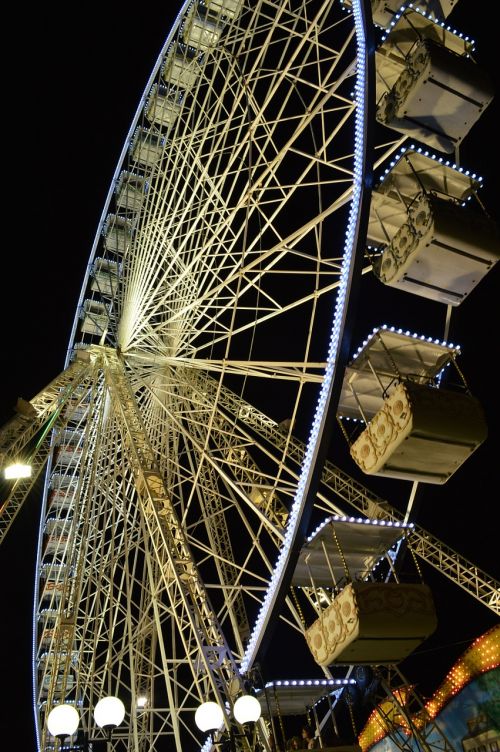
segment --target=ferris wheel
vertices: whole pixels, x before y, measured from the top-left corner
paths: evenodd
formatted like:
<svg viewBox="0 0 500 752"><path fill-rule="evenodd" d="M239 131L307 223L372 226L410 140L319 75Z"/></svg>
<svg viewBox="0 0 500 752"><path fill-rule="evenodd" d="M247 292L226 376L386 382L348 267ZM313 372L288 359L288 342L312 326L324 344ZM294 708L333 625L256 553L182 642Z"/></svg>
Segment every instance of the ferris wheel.
<svg viewBox="0 0 500 752"><path fill-rule="evenodd" d="M307 0L303 3L190 0L182 5L147 83L118 162L93 245L76 312L65 371L33 399L18 405L18 415L1 434L1 450L14 458L23 448L37 474L46 472L37 566L34 673L38 742L44 752L58 746L46 725L50 710L64 703L77 709L85 730L92 726L91 712L102 695L119 696L127 708L126 720L108 742L113 750L197 749L205 740L195 724L195 709L208 698L229 709L247 688L261 648L277 625L304 642L304 661L334 682L328 647L304 627L304 607L319 610L318 583L308 584L311 560L326 546L319 536L302 546L313 525L334 521L345 571L359 548L358 523L376 532L378 542L359 571L372 571L385 547L399 546L402 532L414 540L415 551L497 612L493 580L419 529L325 458L333 421L368 428L351 443L352 460L365 473L442 484L486 438L480 409L469 395L460 402L475 428L465 442L458 426L447 446L446 462L420 473L419 443L412 466L386 441L389 410L396 404L427 399L460 352L451 344L382 325L372 332L351 361L353 322L364 276L376 276L387 296L395 290L442 303L447 314L469 294L500 256L490 219L477 212L465 268L432 276L428 248L443 247L480 184L450 157L492 98L489 83L470 59L470 43L442 23L454 3L440 3L440 13L377 3ZM455 121L448 117L449 101L425 89L426 97L414 95L430 65L453 76ZM30 481L19 480L2 511L6 531L30 488ZM457 403L432 408L450 422ZM385 175L372 191L374 167ZM404 424L400 441L413 438Z"/></svg>

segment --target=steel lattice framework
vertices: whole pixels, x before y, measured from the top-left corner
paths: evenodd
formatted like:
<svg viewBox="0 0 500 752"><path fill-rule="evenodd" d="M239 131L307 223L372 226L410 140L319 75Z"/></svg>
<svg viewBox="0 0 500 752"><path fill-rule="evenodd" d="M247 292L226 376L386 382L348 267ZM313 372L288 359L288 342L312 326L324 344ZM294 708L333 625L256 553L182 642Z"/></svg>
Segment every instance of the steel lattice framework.
<svg viewBox="0 0 500 752"><path fill-rule="evenodd" d="M328 391L346 360L350 334L346 315L362 276L372 271L371 256L364 257L367 221L361 197L371 167L386 164L408 138L385 130L370 151L371 125L367 104L372 92L366 3L331 0L274 1L210 0L183 4L153 70L122 152L94 242L74 323L66 369L29 402L19 402L17 415L0 431L0 454L3 462L23 456L33 464L32 478L14 482L0 511L0 541L45 470L36 582L34 677L37 730L41 752L55 748L46 728L47 713L63 700L80 708L85 731L92 728L91 709L103 693L120 695L128 709L126 725L109 743L109 749L143 752L196 749L203 742L194 724L195 709L208 696L230 709L248 682L252 637L274 619L295 635L304 636L303 605L317 606L314 587L294 592L277 566L300 522L302 502L315 521L334 513L402 524L405 516L319 454L325 417L338 395ZM404 541L415 554L496 614L500 613L499 583L416 524ZM285 600L261 618L270 591L279 586L286 588Z"/></svg>

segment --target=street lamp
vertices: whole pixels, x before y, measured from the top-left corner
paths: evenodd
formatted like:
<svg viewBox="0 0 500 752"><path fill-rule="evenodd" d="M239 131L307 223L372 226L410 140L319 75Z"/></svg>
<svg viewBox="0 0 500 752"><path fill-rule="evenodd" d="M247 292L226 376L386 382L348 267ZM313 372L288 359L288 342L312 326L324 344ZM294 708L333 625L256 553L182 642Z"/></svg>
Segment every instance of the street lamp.
<svg viewBox="0 0 500 752"><path fill-rule="evenodd" d="M224 718L224 711L218 704L212 701L208 701L201 704L196 711L195 716L195 722L198 728L203 732L213 732L217 730L222 726ZM259 719L261 715L261 706L257 698L252 695L242 695L234 702L233 711L234 718L238 724L244 726L251 723L256 723ZM230 747L233 752L235 751L235 736L231 722L229 725Z"/></svg>
<svg viewBox="0 0 500 752"><path fill-rule="evenodd" d="M62 704L54 707L50 712L47 718L47 727L52 736L56 737L62 744L65 738L71 736L77 731L79 722L79 715L74 705ZM121 724L125 716L125 708L123 703L118 697L110 696L102 699L98 702L94 710L94 718L96 725L104 731L108 740L111 736L112 730ZM88 749L88 743L98 740L88 739L86 735L84 745L84 750Z"/></svg>

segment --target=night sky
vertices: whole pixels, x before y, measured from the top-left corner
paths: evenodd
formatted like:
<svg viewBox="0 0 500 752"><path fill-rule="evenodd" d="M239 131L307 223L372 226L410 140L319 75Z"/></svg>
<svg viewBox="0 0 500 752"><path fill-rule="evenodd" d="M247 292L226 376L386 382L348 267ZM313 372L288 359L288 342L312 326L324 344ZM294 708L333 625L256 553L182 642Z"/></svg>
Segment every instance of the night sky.
<svg viewBox="0 0 500 752"><path fill-rule="evenodd" d="M122 2L80 4L57 10L52 4L37 7L26 15L24 6L13 10L4 38L12 33L19 42L4 62L4 183L1 318L3 323L0 416L2 424L12 416L17 397L32 398L62 370L80 290L97 226L121 149L145 85L176 13L168 9L177 3L136 4L126 11ZM499 578L498 549L498 467L500 448L498 384L498 344L500 269L496 268L458 309L449 340L463 346L461 362L472 392L483 403L489 427L489 439L445 486L420 486L417 501L419 523L487 572ZM25 505L0 550L2 610L0 637L3 670L0 738L21 750L35 749L30 687L31 618L38 511ZM427 647L425 691L429 693L471 641L497 622L493 614L435 574L430 574L442 627ZM462 149L462 166L483 176L485 185L480 197L493 216L499 217L498 147L499 95L470 133ZM492 72L499 92L497 42L492 19L474 13L472 0L462 0L448 23L477 40L476 59ZM377 479L364 483L396 506L404 506L410 483L388 484ZM434 331L422 330L418 321L404 321L407 311L395 312L387 323L440 337L443 317ZM15 720L17 732L7 727Z"/></svg>

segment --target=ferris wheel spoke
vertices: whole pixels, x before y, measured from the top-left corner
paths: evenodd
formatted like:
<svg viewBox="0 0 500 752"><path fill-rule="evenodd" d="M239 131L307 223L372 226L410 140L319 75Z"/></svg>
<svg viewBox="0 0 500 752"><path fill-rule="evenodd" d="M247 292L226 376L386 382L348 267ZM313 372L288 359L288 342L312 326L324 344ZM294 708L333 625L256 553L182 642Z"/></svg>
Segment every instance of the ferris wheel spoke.
<svg viewBox="0 0 500 752"><path fill-rule="evenodd" d="M227 483L227 472L221 470L222 458L228 450L219 450L219 459L212 454L211 460L203 448L205 421L192 419L189 433L183 435L193 450L186 449L187 456L193 458L191 463L194 483L194 500L187 501L184 517L189 516L189 506L196 500L195 508L203 510L202 518L197 513L197 520L191 525L185 523L193 550L200 552L205 556L211 551L210 563L215 565L219 572L219 581L225 588L229 587L234 590L235 584L240 578L245 577L247 585L249 576L256 578L255 573L251 574L248 565L252 558L258 555L261 563L266 562L267 571L272 571L272 563L264 554L260 540L263 533L263 521L269 526L266 517L262 518L261 514L253 513L258 526L249 522L249 511L246 504L244 511L241 501L235 492L234 482ZM242 549L247 552L242 561L231 551L229 529L225 535L221 535L226 513L230 513L231 529L235 530L235 514L240 517L242 534L245 529L248 542ZM239 603L238 632L242 630L241 624L245 625L244 632L248 633L248 619L243 619L244 607ZM197 540L200 530L208 533L208 543ZM263 590L262 574L256 580L258 589ZM234 611L225 603L222 607L224 613ZM193 439L196 434L200 437L197 446ZM234 450L234 439L229 446ZM221 477L226 485L220 485ZM188 411L192 417L192 406ZM256 587L249 584L250 590Z"/></svg>
<svg viewBox="0 0 500 752"><path fill-rule="evenodd" d="M285 153L290 150L293 143L300 135L304 129L310 126L311 120L316 114L316 110L320 110L323 103L321 99L314 107L314 102L311 110L301 124L295 125L295 135L282 147L273 149L277 152L273 162L277 165L281 162ZM162 278L158 277L157 272L149 272L151 280L147 287L139 288L134 284L131 285L131 291L130 299L136 307L139 300L144 299L150 300L152 284L156 285L157 295L163 284ZM268 182L272 187L275 183L279 189L279 181L277 182L274 176L274 172L270 168L269 156L264 148L262 147L258 150L261 155L261 160L265 167L265 171L256 180L256 184L261 192L265 187L265 182ZM182 250L182 244L186 244L188 235L186 233L181 244L181 249L177 252L179 258L184 258L180 268L183 270L180 274L176 274L174 285L169 290L170 295L174 295L175 285L182 284L183 276L189 272L194 273L196 268L191 262L187 261L188 256L184 257ZM225 170L217 180L221 187L215 195L213 190L217 190L214 186L213 178L211 183L209 192L211 205L215 207L219 204L221 204L220 195L223 187L225 192L226 196L231 196L232 189L226 185L228 172ZM146 259L142 253L140 248L136 248L137 258L142 262L136 265L136 268L144 268L152 270L159 266L151 263L153 259ZM203 222L207 212L198 210L196 218L192 220L191 224L189 237L193 237L193 232L196 232L196 222ZM224 227L226 233L231 225L230 218L227 210L222 212L218 209L221 216L219 223L220 227ZM148 310L148 320L153 319L160 304L165 304L160 295L158 307L155 308L154 303ZM174 211L171 215L176 221L177 228L183 228L184 224L181 217ZM308 156L306 170L310 170L315 163L316 157L312 158ZM200 157L188 159L188 164L191 164L191 169L194 169ZM304 173L299 180L295 181L294 186L299 185L304 181L305 175ZM156 247L148 242L149 235L145 233L146 244L150 248ZM209 241L205 239L204 248L214 244L213 241ZM233 212L238 212L238 203L235 204L233 210L230 209L231 203L228 208ZM238 148L249 147L243 143L242 146L237 146L234 150L237 156ZM281 201L281 207L289 199L289 195L285 195L284 200ZM212 290L212 295L219 293L216 286ZM214 236L220 244L220 241L217 237L218 232L216 227ZM265 219L266 226L272 226L269 219ZM240 263L239 254L236 258L237 268ZM164 279L169 272L167 268L163 274ZM225 283L229 287L231 282L229 278ZM187 213L190 205L182 210ZM238 236L236 235L232 243L236 242ZM234 178L235 183L239 179L236 175ZM328 96L329 92L326 94L322 92L323 97ZM258 160L254 168L254 170L258 168ZM196 193L193 189L191 196L193 197ZM168 237L168 227L164 233ZM142 318L136 315L136 320L138 321ZM208 170L206 165L200 169ZM227 130L227 124L225 121L225 133ZM266 170L269 174L265 179ZM188 173L187 179L189 183L190 178ZM261 206L259 206L258 211L262 211ZM171 242L176 242L174 237ZM333 138L334 132L329 138ZM169 220L170 226L173 220ZM215 154L217 154L217 150L215 147ZM177 266L176 270L178 273L179 269ZM269 124L267 124L266 128L269 128ZM245 137L241 140L245 142ZM141 237L140 232L137 237ZM212 233L215 231L211 228ZM127 319L126 313L124 318ZM282 106L286 106L286 102ZM351 112L353 111L351 104ZM203 261L204 265L207 262ZM215 279L218 279L216 274ZM255 208L255 201L253 205ZM324 112L321 114L324 116ZM277 124L279 121L275 121ZM198 182L203 183L203 181ZM245 189L243 184L243 189ZM155 226L156 229L156 221Z"/></svg>
<svg viewBox="0 0 500 752"><path fill-rule="evenodd" d="M170 414L167 407L162 408L164 417L160 421L169 425L175 424L179 433L190 446L193 442L191 433L203 429L205 438L201 439L195 446L195 454L198 458L198 462L205 461L211 464L217 471L231 493L239 495L247 507L253 494L258 488L268 489L272 487L282 493L292 495L295 480L291 477L288 483L283 477L280 482L282 458L265 445L257 446L254 438L228 418L229 413L217 413L213 419L213 404L210 400L217 387L213 385L208 391L209 383L205 380L197 382L190 378L186 386L186 391L189 395L189 402L185 410L178 411L178 416L189 416L189 423L184 426L181 419ZM276 498L265 503L261 494L257 494L259 508L252 502L251 507L256 517L266 520L266 514L270 514L272 523L269 531L274 535L277 517ZM274 463L274 469L270 475L259 470L257 465L250 466L251 454L250 448L256 449ZM169 403L167 399L161 399L157 383L155 393L150 393L151 398L159 403ZM213 447L210 454L205 448L208 436ZM261 508L267 511L262 518Z"/></svg>
<svg viewBox="0 0 500 752"><path fill-rule="evenodd" d="M178 253L177 258L180 259L180 265L177 261L172 261L172 265L177 271L182 270L176 277L176 281L169 288L167 294L175 299L174 291L177 285L181 285L186 276L194 271L202 273L201 279L209 272L216 271L219 257L225 259L223 270L226 275L225 281L220 283L222 286L231 284L231 277L228 271L230 268L227 263L227 257L223 254L212 254L207 261L205 247L213 245L216 247L221 244L216 237L217 242L207 241L203 248L198 251L198 259L194 256L191 268L184 262L182 254ZM266 261L266 256L278 249L279 245L275 248L262 255L261 251L257 254L257 258L253 259L248 268L245 264L244 257L239 253L234 256L234 267L236 275L240 275L242 271L252 269ZM298 242L297 238L300 238L301 234L307 234L313 226L317 225L324 217L324 214L322 216L312 219L307 226L297 231L294 236L286 238L279 237L279 241L281 245L287 245L290 249ZM201 300L207 296L214 296L220 292L219 286L215 285L202 296ZM348 197L346 197L341 203L333 206L329 212L334 211L342 205ZM251 254L252 248L250 245L245 251L245 255ZM271 226L271 220L266 219L266 226ZM151 310L152 315L156 312L154 305ZM198 262L201 264L201 268L195 266ZM285 201L291 196L287 193ZM164 300L160 297L161 304L164 304ZM156 296L161 295L157 290ZM202 272L206 266L206 273ZM214 280L217 281L217 275Z"/></svg>
<svg viewBox="0 0 500 752"><path fill-rule="evenodd" d="M201 458L215 469L228 487L233 489L233 492L240 496L242 501L253 510L256 516L265 522L266 518L262 513L239 488L236 481L231 476L227 469L231 466L231 458L234 447L249 442L249 437L238 433L235 425L219 423L225 416L214 413L213 405L206 399L201 399L206 385L204 381L198 386L200 398L199 402L190 398L184 409L179 411L177 415L169 412L168 407L164 405L164 418L162 422L173 424L188 446L193 445L199 462ZM207 450L207 438L217 440L217 436L224 447L224 441L228 442L223 456L219 447L217 457ZM186 394L197 389L196 384L191 378L187 383ZM265 474L258 470L261 485L267 485L269 481ZM162 393L157 384L155 394L151 395L153 399L157 399L157 395ZM203 433L199 439L196 431L203 429ZM189 417L189 421L183 422L182 414ZM264 447L260 447L260 451L265 453L269 451Z"/></svg>
<svg viewBox="0 0 500 752"><path fill-rule="evenodd" d="M204 561L199 561L200 571L205 571L204 562L209 565L204 580L208 586L211 581L214 562L218 576L214 585L218 597L212 602L222 625L232 634L237 654L241 657L244 651L243 638L248 637L253 619L248 615L248 604L254 601L253 614L265 590L265 583L273 568L273 561L266 552L263 541L268 523L264 525L261 519L252 521L247 505L243 506L231 485L226 487L219 481L219 473L203 458L196 453L194 459L197 463L197 474L196 491L204 522L203 526L196 522L187 528L192 551L204 553ZM200 541L200 533L208 529L208 545ZM238 545L236 550L232 544L236 530L238 530ZM279 541L279 536L274 536L276 545Z"/></svg>
<svg viewBox="0 0 500 752"><path fill-rule="evenodd" d="M285 239L284 243L252 260L230 278L199 298L196 302L190 303L189 308L196 310L203 301L207 306L216 295L227 295L233 284L235 289L228 302L224 305L224 296L218 306L219 310L214 314L217 322L232 309L239 298L246 290L253 289L253 285L246 285L244 289L240 288L238 283L243 272L247 274L251 272L259 280L259 286L270 273L274 275L285 274L289 269L283 270L275 267L287 257L287 252L302 240L303 233L307 233L314 229L332 213L343 206L349 199L349 194L345 194L336 204L326 210L305 228L301 228L293 235ZM339 285L337 280L316 290L309 295L293 301L279 310L266 315L265 310L257 321L262 323L286 311L290 310L330 292ZM179 311L175 311L169 319L168 327L173 330L176 320L185 319L187 311L181 307ZM150 341L156 346L156 351L161 351L169 344L164 342L154 331L149 337ZM237 329L238 333L248 330L254 323L248 323ZM204 330L200 325L193 336L200 337ZM259 271L259 265L265 262L267 271ZM227 337L220 337L214 342L223 342ZM330 268L331 261L327 260L327 268ZM311 278L317 272L311 271ZM138 337L136 345L142 341ZM284 244L287 251L281 250ZM211 341L207 348L215 343ZM146 334L142 338L146 342ZM208 320L213 321L213 316ZM303 253L299 257L303 259Z"/></svg>
<svg viewBox="0 0 500 752"><path fill-rule="evenodd" d="M247 376L259 378L268 378L320 384L323 379L323 373L327 362L289 362L270 361L264 362L248 360L240 361L231 359L217 360L190 358L171 358L167 356L163 357L157 356L155 360L156 367L162 365L173 368L192 369L209 373L222 373L230 375ZM138 355L138 360L144 360L143 355ZM128 354L133 358L135 353Z"/></svg>

